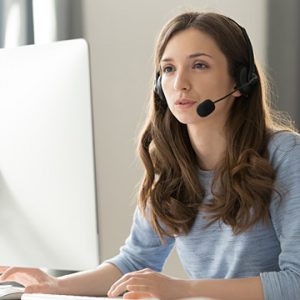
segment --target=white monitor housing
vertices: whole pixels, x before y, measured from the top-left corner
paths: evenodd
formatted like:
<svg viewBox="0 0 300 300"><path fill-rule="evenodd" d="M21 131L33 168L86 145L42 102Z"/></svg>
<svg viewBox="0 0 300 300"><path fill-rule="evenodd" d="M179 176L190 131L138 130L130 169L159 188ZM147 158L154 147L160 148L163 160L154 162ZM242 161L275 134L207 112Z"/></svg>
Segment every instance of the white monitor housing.
<svg viewBox="0 0 300 300"><path fill-rule="evenodd" d="M9 49L0 49L0 265L37 267L61 270L79 270L95 267L100 262L96 194L92 112L88 47L84 40L78 39L43 45L32 45Z"/></svg>

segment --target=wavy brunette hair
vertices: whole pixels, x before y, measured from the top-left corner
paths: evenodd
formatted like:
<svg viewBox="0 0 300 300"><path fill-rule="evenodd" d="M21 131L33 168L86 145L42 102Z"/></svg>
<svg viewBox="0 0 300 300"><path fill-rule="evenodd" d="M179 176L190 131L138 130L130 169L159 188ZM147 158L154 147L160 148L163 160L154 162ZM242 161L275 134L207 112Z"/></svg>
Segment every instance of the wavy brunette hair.
<svg viewBox="0 0 300 300"><path fill-rule="evenodd" d="M144 214L148 216L154 229L160 237L187 234L191 229L200 210L207 211L208 226L214 222L221 221L230 226L235 234L243 232L259 221L268 222L268 209L274 187L275 172L268 160L268 152L267 147L271 134L275 130L289 128L280 125L273 116L268 101L267 88L262 74L258 70L258 82L252 89L250 94L247 98L243 96L233 102L226 125L227 148L223 159L214 171L214 178L212 184L213 201L209 204L203 204L204 191L199 180L199 168L196 156L190 141L186 125L179 122L171 113L166 103L159 98L154 91L151 98L151 109L139 142L139 153L145 168L145 173L139 193L139 206ZM189 28L194 28L209 35L213 38L227 59L229 68L229 73L234 79L241 65L249 66L249 56L246 42L239 26L233 21L225 16L214 13L203 13L191 12L182 14L169 21L163 29L157 41L155 60L156 73L160 71L160 61L169 40L178 33Z"/></svg>

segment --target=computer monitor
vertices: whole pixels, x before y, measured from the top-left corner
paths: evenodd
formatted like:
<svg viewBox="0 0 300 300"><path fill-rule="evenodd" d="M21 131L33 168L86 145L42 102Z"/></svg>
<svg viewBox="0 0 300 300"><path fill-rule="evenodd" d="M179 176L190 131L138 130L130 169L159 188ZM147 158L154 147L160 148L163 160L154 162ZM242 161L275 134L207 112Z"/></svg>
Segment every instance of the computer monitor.
<svg viewBox="0 0 300 300"><path fill-rule="evenodd" d="M0 49L0 266L22 266L46 268L58 270L81 270L94 267L99 263L99 247L93 138L92 112L88 48L86 41L78 39L51 43L46 45L32 45L9 49Z"/></svg>

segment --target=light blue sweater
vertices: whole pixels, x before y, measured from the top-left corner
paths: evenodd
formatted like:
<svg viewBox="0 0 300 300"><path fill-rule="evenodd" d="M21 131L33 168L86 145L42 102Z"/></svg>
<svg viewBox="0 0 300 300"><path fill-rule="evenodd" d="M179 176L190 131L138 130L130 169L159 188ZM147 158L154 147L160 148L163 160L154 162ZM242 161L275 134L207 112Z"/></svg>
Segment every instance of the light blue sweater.
<svg viewBox="0 0 300 300"><path fill-rule="evenodd" d="M258 223L251 229L237 236L233 235L231 228L223 223L216 223L205 229L206 222L203 218L204 213L200 212L191 231L186 235L167 239L166 245L162 245L158 237L152 229L148 221L142 217L138 209L136 209L130 235L121 249L119 255L107 261L115 265L124 273L146 268L150 268L157 271L161 271L165 261L171 250L175 244L180 259L186 272L191 279L212 278L234 278L260 276L263 286L265 300L293 300L300 299L300 136L293 133L281 132L275 134L269 143L270 162L277 172L276 187L281 192L282 198L280 204L278 195L274 192L269 210L272 223L268 226ZM212 196L210 189L213 173L209 171L199 171L199 178L202 185L206 190L205 201L210 201Z"/></svg>

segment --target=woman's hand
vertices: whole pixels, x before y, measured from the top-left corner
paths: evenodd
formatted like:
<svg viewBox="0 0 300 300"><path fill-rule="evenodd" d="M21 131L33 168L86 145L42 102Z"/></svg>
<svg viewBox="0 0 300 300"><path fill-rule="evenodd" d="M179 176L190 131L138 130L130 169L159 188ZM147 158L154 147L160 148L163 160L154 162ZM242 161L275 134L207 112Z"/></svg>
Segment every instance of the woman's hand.
<svg viewBox="0 0 300 300"><path fill-rule="evenodd" d="M14 281L21 284L25 287L25 293L39 293L56 294L60 294L59 282L56 278L47 274L40 269L26 268L15 267L11 267L6 269L0 277L0 282Z"/></svg>
<svg viewBox="0 0 300 300"><path fill-rule="evenodd" d="M144 269L139 271L126 274L121 278L113 284L108 292L108 297L115 297L125 292L126 292L123 296L123 298L128 299L158 298L161 300L176 299L183 298L187 296L189 292L188 281L176 279L167 276L149 269Z"/></svg>
<svg viewBox="0 0 300 300"><path fill-rule="evenodd" d="M0 266L0 275L8 269L9 267L4 266Z"/></svg>

